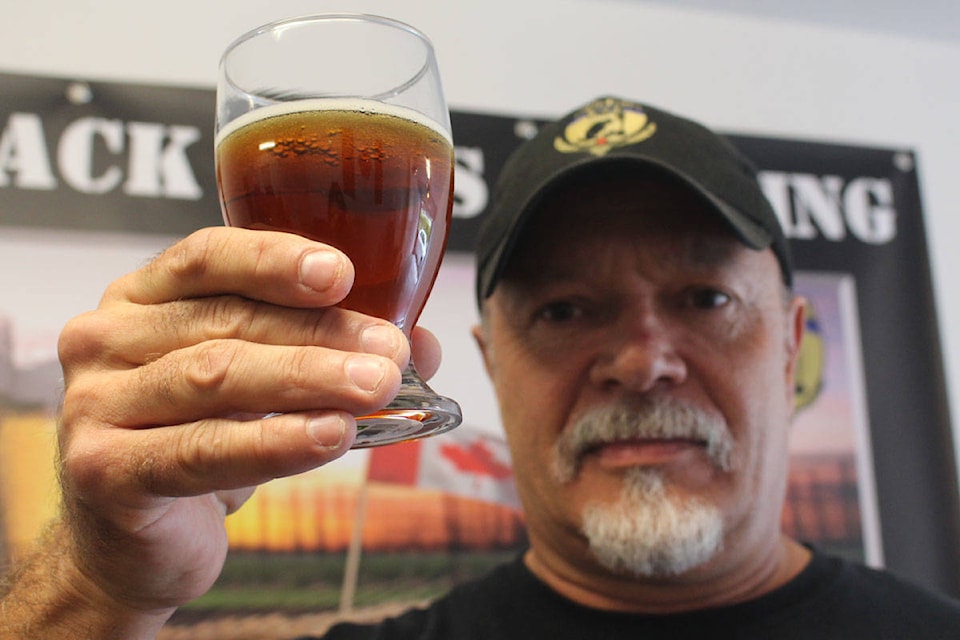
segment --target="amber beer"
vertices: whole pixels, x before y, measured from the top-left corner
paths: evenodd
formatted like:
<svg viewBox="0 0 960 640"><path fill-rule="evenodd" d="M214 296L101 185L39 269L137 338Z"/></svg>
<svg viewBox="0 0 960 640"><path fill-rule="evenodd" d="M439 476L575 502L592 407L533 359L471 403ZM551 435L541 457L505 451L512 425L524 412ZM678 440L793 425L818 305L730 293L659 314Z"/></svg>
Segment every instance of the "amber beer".
<svg viewBox="0 0 960 640"><path fill-rule="evenodd" d="M413 110L362 100L317 99L287 103L255 110L228 124L219 134L216 143L218 187L226 223L231 226L293 232L335 246L350 257L356 269L355 285L341 306L387 319L408 331L415 324L431 288L444 250L452 207L453 171L453 146L440 127ZM430 282L420 282L423 274Z"/></svg>

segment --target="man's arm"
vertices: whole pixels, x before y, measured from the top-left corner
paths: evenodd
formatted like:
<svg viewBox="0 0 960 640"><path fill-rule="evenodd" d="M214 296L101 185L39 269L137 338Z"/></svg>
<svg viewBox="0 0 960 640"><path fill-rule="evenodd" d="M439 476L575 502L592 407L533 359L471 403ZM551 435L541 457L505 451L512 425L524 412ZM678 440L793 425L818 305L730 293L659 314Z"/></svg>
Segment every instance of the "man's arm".
<svg viewBox="0 0 960 640"><path fill-rule="evenodd" d="M66 527L59 520L45 532L33 553L2 579L0 590L0 640L19 640L29 638L39 640L71 638L76 640L154 638L174 610L149 612L131 609L123 603L114 601L86 579L73 562L70 537Z"/></svg>
<svg viewBox="0 0 960 640"><path fill-rule="evenodd" d="M294 235L220 228L201 231L174 245L145 267L114 282L105 293L98 308L71 321L60 336L60 358L64 371L65 391L58 436L63 513L30 559L17 569L10 590L0 604L0 638L76 638L151 638L178 606L206 592L220 573L227 549L224 517L239 508L259 483L309 470L335 459L350 447L355 433L354 415L372 412L387 403L397 391L410 348L401 332L385 321L334 307L352 287L353 266L340 252ZM422 359L430 370L438 358L435 342L427 340Z"/></svg>

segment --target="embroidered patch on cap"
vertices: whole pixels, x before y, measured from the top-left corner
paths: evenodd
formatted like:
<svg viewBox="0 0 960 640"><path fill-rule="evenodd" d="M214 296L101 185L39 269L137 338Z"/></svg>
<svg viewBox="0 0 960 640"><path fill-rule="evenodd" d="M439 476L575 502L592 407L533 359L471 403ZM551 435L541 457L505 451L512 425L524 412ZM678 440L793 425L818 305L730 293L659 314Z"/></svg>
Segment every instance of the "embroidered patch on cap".
<svg viewBox="0 0 960 640"><path fill-rule="evenodd" d="M573 114L563 131L554 141L554 148L561 153L588 152L596 156L602 156L613 149L640 143L652 136L656 131L656 124L651 121L641 105L614 98L604 98L595 101Z"/></svg>

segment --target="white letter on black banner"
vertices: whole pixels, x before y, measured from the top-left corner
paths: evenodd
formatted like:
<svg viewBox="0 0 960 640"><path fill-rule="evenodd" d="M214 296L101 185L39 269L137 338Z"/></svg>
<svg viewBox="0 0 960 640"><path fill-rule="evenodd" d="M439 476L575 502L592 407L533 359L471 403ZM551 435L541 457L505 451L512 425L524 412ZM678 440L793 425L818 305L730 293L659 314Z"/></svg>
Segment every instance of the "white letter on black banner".
<svg viewBox="0 0 960 640"><path fill-rule="evenodd" d="M7 172L16 173L13 184L19 188L28 189L51 190L56 188L57 182L52 172L46 146L42 122L36 114L28 113L12 113L0 137L0 188L10 185Z"/></svg>
<svg viewBox="0 0 960 640"><path fill-rule="evenodd" d="M197 127L173 125L168 127L157 123L129 122L127 128L130 138L130 159L128 179L124 185L124 192L132 196L163 197L191 200L201 199L203 192L197 181L186 153L186 149L201 138L201 133ZM166 139L169 144L163 146Z"/></svg>
<svg viewBox="0 0 960 640"><path fill-rule="evenodd" d="M117 187L123 177L121 169L115 165L107 168L101 176L93 177L94 138L99 135L104 141L109 152L115 154L122 153L124 146L124 138L123 123L119 120L88 117L79 119L68 126L61 136L58 149L58 164L61 174L65 181L80 192L94 194L106 193Z"/></svg>

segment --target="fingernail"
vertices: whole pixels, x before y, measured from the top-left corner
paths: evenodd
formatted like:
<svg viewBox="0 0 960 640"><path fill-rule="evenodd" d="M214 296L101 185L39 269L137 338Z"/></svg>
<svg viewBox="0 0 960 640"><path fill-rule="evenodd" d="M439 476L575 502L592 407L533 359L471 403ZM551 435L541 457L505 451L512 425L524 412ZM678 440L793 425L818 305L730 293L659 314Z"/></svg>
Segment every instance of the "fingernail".
<svg viewBox="0 0 960 640"><path fill-rule="evenodd" d="M326 415L312 417L308 419L306 426L308 435L320 446L333 449L338 448L342 445L346 432L346 424L342 417L338 414L324 414Z"/></svg>
<svg viewBox="0 0 960 640"><path fill-rule="evenodd" d="M361 343L365 352L384 356L392 358L402 348L397 339L401 333L392 327L383 325L373 325L363 330L361 334Z"/></svg>
<svg viewBox="0 0 960 640"><path fill-rule="evenodd" d="M300 280L303 285L316 291L323 292L330 288L340 276L343 268L343 263L341 257L333 251L319 250L307 254L303 257L300 266Z"/></svg>
<svg viewBox="0 0 960 640"><path fill-rule="evenodd" d="M380 359L372 357L358 356L354 356L347 361L346 368L347 374L357 387L369 392L376 391L385 376L384 365Z"/></svg>

